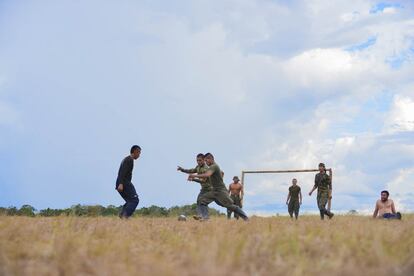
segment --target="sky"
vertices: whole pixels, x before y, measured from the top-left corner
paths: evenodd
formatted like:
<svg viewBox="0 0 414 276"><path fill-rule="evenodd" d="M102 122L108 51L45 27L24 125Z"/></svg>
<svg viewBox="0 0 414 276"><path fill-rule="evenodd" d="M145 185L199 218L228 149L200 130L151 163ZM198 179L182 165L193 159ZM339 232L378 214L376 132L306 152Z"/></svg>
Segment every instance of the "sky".
<svg viewBox="0 0 414 276"><path fill-rule="evenodd" d="M186 181L185 175L176 171L177 165L189 168L194 167L196 153L212 152L225 175L226 185L243 170L278 169L315 169L320 161L333 169L333 211L372 212L381 190L388 189L399 211L414 212L414 1L387 1L344 0L276 1L267 0L127 1L100 0L74 1L20 1L2 0L0 8L0 206L19 206L29 204L37 208L65 208L75 204L122 205L123 201L113 187L121 160L128 155L131 144L142 146L142 157L135 162L133 181L140 198L140 207L155 205L167 207L194 203L199 189L198 184ZM307 195L313 184L314 173L246 176L244 208L250 214L266 215L286 212L285 202L291 179L297 177L303 193L302 212L316 211L316 195Z"/></svg>

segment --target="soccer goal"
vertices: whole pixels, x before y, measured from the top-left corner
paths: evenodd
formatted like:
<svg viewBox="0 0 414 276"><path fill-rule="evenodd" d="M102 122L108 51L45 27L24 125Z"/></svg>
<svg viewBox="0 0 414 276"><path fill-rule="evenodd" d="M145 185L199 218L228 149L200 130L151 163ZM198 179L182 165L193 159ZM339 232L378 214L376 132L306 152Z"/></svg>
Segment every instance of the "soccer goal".
<svg viewBox="0 0 414 276"><path fill-rule="evenodd" d="M302 173L315 172L319 172L319 170L317 169L302 169L300 170L243 170L241 173L241 181L244 187L246 187L245 176L247 174L275 174L294 173ZM327 168L326 171L329 172L330 177L332 182L333 178L333 172L332 168ZM328 209L330 212L331 208L331 199L329 199L328 202Z"/></svg>

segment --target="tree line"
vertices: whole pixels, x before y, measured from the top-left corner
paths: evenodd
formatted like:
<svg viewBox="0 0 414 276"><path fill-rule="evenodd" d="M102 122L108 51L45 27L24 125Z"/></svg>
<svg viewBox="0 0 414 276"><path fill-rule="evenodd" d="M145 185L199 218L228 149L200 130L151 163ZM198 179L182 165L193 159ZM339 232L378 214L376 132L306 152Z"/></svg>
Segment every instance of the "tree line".
<svg viewBox="0 0 414 276"><path fill-rule="evenodd" d="M69 208L61 209L55 209L49 208L38 210L32 206L27 204L17 208L13 206L7 208L3 207L0 207L0 215L7 216L17 216L40 217L69 216L91 217L104 216L118 216L122 207L120 206L109 205L105 207L100 205L79 205L81 204L74 205ZM135 211L134 216L147 217L178 217L179 215L192 216L197 214L196 210L197 206L195 203L191 205L175 206L169 208L156 206L144 207L140 208ZM209 214L212 216L220 216L225 215L218 210L209 207Z"/></svg>

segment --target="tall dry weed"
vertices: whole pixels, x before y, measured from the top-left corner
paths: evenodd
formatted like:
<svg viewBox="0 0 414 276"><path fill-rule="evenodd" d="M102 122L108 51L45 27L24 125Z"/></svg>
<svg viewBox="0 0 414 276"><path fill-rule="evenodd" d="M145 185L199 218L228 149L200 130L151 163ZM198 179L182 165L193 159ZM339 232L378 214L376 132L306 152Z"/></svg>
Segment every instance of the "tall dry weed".
<svg viewBox="0 0 414 276"><path fill-rule="evenodd" d="M295 222L285 217L263 218L253 218L248 222L215 218L208 222L201 223L196 221L180 222L170 218L138 218L125 221L114 218L85 218L69 217L47 218L0 217L0 275L205 275L401 275L414 275L414 227L414 216L406 216L403 221L381 221L359 216L339 216L330 221L321 221L315 216L304 216Z"/></svg>

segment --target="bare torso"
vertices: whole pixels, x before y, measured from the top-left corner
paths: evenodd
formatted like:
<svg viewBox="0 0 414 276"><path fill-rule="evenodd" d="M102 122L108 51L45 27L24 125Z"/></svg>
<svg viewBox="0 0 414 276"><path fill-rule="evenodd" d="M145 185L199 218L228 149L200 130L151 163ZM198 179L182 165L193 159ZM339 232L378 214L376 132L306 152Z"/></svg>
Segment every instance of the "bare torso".
<svg viewBox="0 0 414 276"><path fill-rule="evenodd" d="M241 192L243 187L241 183L233 183L229 185L229 191L231 195L240 195Z"/></svg>
<svg viewBox="0 0 414 276"><path fill-rule="evenodd" d="M384 202L380 200L378 200L376 204L378 209L378 216L382 217L385 213L394 213L395 211L393 205L394 204L393 200L389 199L388 200Z"/></svg>

